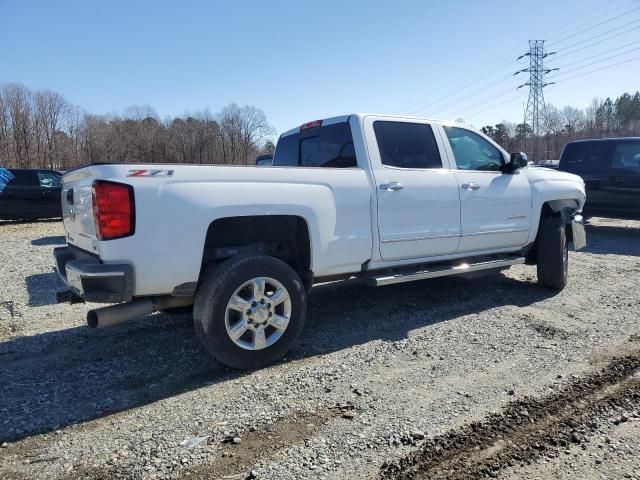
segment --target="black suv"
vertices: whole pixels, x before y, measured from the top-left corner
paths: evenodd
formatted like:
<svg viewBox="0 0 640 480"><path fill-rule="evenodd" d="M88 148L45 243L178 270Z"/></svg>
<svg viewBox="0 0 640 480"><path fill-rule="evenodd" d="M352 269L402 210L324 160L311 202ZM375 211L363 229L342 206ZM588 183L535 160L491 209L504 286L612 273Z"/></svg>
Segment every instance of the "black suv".
<svg viewBox="0 0 640 480"><path fill-rule="evenodd" d="M559 170L576 174L582 177L586 185L587 201L585 207L585 214L627 218L640 218L640 137L594 139L571 142L566 145L560 159Z"/></svg>
<svg viewBox="0 0 640 480"><path fill-rule="evenodd" d="M0 169L0 219L21 220L58 217L62 217L61 204L61 181L62 173L52 170L30 169Z"/></svg>

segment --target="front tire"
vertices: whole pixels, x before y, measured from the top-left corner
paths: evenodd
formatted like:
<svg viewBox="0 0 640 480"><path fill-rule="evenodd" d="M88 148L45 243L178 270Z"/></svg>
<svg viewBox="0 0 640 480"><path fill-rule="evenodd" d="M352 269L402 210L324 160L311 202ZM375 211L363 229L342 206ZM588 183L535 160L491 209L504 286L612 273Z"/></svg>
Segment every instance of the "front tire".
<svg viewBox="0 0 640 480"><path fill-rule="evenodd" d="M302 331L306 312L306 293L302 282L297 274L290 266L278 259L263 255L232 258L206 271L204 280L196 295L194 307L194 321L196 333L209 353L222 363L237 369L252 369L264 367L282 358L290 349Z"/></svg>
<svg viewBox="0 0 640 480"><path fill-rule="evenodd" d="M538 233L537 248L537 268L538 282L542 287L561 290L566 286L568 274L568 246L566 234L566 227L561 217L557 216L546 215L542 217Z"/></svg>

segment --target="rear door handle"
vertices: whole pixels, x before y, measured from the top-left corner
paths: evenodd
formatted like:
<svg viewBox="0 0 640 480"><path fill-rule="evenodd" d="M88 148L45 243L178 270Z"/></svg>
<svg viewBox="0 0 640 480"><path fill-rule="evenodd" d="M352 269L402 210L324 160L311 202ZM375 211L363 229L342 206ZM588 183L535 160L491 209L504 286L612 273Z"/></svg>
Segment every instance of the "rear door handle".
<svg viewBox="0 0 640 480"><path fill-rule="evenodd" d="M379 189L385 190L390 192L400 190L404 188L403 184L399 182L388 182L380 185Z"/></svg>
<svg viewBox="0 0 640 480"><path fill-rule="evenodd" d="M461 185L462 190L463 189L470 190L476 190L480 188L480 185L474 182L469 182Z"/></svg>

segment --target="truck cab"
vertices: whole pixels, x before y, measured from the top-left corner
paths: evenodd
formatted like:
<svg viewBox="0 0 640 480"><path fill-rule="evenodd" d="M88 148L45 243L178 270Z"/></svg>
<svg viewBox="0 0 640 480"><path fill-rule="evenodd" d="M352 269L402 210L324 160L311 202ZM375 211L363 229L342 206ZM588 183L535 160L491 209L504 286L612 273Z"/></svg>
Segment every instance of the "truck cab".
<svg viewBox="0 0 640 480"><path fill-rule="evenodd" d="M373 236L373 253L369 266L387 266L432 257L463 255L472 252L495 253L519 248L533 241L537 232L540 209L548 194L567 197L567 202L578 212L585 196L571 192L578 177L547 174L555 180L542 191L535 184L543 177L520 169L526 162L514 168L509 154L487 136L464 125L434 120L382 115L341 116L307 123L282 135L278 142L273 161L273 166L288 166L339 169L360 169L368 172L372 195L372 223L377 227ZM563 178L569 190L561 192Z"/></svg>

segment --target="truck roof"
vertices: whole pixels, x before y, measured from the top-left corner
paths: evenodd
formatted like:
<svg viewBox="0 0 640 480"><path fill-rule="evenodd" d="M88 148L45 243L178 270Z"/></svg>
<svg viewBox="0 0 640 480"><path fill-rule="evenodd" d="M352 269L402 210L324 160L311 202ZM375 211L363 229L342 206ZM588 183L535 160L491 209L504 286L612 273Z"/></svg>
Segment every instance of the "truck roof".
<svg viewBox="0 0 640 480"><path fill-rule="evenodd" d="M344 122L348 121L351 116L365 117L366 116L376 116L400 119L412 119L424 121L426 120L434 122L444 123L452 125L461 125L456 122L445 120L412 115L398 115L392 114L370 113L353 113L344 115L331 117L314 121L314 122L321 121L323 126L329 125L331 124ZM299 133L302 127L308 124L303 124L303 125L293 128L282 133L279 137L284 137L295 133Z"/></svg>
<svg viewBox="0 0 640 480"><path fill-rule="evenodd" d="M636 141L640 141L640 137L609 137L605 138L583 139L570 142L570 144L575 143L601 142L624 141L630 141L628 140Z"/></svg>

